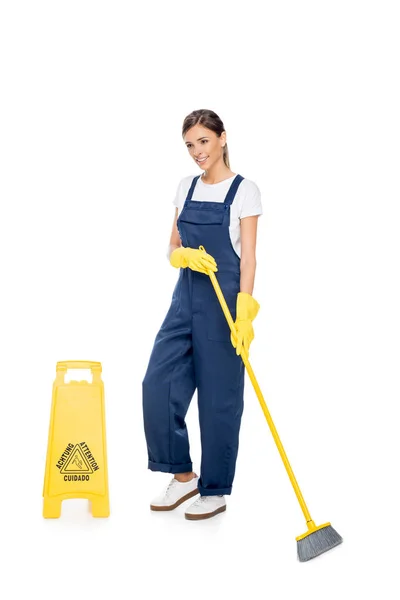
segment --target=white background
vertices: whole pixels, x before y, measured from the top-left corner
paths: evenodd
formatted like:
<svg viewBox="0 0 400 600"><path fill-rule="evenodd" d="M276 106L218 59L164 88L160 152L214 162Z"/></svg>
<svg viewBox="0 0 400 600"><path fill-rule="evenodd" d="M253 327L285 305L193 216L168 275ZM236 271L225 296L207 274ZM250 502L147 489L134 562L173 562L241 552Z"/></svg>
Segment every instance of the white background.
<svg viewBox="0 0 400 600"><path fill-rule="evenodd" d="M400 337L399 240L399 21L396 2L345 1L327 2L150 2L8 2L0 4L1 288L1 531L2 549L0 595L5 598L136 598L194 599L207 597L296 598L380 597L398 599L398 426ZM180 177L201 172L187 154L180 132L184 116L198 108L214 109L225 123L232 170L258 183L265 213L259 220L255 297L261 305L249 358L315 522L330 522L344 538L343 545L306 564L297 562L295 537L307 528L250 381L246 379L245 408L234 489L225 514L201 523L184 520L184 506L169 514L151 514L148 501L170 480L170 475L148 472L141 408L141 384L155 336L167 310L178 274L165 258L174 212L172 202ZM105 385L111 518L92 519L84 500L65 501L60 520L42 519L42 492L52 388L57 360L101 360ZM196 396L188 413L192 458L198 471L200 456Z"/></svg>

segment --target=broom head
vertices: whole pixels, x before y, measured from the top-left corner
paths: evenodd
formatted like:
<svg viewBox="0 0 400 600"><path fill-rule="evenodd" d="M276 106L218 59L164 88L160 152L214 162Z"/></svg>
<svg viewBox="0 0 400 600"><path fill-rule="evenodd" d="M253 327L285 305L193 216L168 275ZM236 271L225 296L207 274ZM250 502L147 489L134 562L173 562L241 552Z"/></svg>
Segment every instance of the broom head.
<svg viewBox="0 0 400 600"><path fill-rule="evenodd" d="M308 532L296 538L297 542L297 548L298 558L300 562L305 562L329 550L338 545L343 541L342 538L331 525L329 522L317 527L312 521L307 524L309 528Z"/></svg>

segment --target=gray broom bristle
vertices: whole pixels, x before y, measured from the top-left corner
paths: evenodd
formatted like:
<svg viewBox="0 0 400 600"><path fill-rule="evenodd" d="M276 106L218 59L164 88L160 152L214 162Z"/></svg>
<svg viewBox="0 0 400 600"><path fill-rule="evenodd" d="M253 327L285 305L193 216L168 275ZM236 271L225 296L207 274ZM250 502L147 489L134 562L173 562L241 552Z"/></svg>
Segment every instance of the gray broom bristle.
<svg viewBox="0 0 400 600"><path fill-rule="evenodd" d="M332 526L328 526L311 533L304 538L297 541L298 558L300 562L305 562L329 550L338 545L343 541L341 537Z"/></svg>

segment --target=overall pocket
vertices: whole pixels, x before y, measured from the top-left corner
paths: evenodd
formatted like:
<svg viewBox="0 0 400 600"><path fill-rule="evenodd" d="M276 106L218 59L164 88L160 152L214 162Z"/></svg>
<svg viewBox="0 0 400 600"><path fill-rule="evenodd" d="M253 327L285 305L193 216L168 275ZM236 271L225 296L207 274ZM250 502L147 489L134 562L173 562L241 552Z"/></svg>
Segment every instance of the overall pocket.
<svg viewBox="0 0 400 600"><path fill-rule="evenodd" d="M193 224L202 225L222 225L226 212L225 204L220 204L195 201L190 201L186 207L184 207L179 218L180 221Z"/></svg>
<svg viewBox="0 0 400 600"><path fill-rule="evenodd" d="M212 341L225 342L231 344L230 336L231 332L230 328L222 308L212 284L211 285L211 289L209 294L206 319L207 319L207 338ZM236 318L236 301L237 293L233 294L224 294L225 299L234 322Z"/></svg>

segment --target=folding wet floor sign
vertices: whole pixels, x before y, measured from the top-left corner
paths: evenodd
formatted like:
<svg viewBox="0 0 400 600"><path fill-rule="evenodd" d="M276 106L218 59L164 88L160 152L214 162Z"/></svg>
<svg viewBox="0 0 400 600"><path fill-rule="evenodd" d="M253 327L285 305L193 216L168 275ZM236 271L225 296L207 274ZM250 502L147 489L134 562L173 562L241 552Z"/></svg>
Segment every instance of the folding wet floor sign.
<svg viewBox="0 0 400 600"><path fill-rule="evenodd" d="M61 514L61 504L64 499L79 498L89 499L93 517L109 517L109 503L105 419L104 386L101 377L101 362L85 361L60 361L56 367L56 378L53 384L52 401L43 494L43 517L48 518L58 518ZM92 383L86 380L65 382L64 377L68 369L90 369L92 374Z"/></svg>

